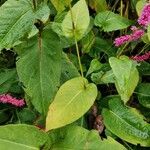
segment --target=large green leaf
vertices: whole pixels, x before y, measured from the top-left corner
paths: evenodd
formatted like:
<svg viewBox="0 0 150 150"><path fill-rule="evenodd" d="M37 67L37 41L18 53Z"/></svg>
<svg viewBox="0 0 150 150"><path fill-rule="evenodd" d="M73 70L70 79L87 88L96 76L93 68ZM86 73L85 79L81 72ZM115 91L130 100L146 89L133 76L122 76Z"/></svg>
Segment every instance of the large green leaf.
<svg viewBox="0 0 150 150"><path fill-rule="evenodd" d="M49 135L51 139L53 139L54 144L53 142L52 150L60 149L63 150L68 150L66 149L73 150L126 150L126 148L124 147L116 141L110 137L106 138L108 139L101 140L101 139L97 132L93 130L94 131L89 131L81 127L75 126L70 126L63 129L56 130L50 133ZM58 138L55 138L56 137Z"/></svg>
<svg viewBox="0 0 150 150"><path fill-rule="evenodd" d="M15 42L21 38L32 29L32 27L34 20L34 15L32 3L30 0L7 0L0 8L0 45L0 49L4 48L8 48L12 47Z"/></svg>
<svg viewBox="0 0 150 150"><path fill-rule="evenodd" d="M40 19L41 21L46 22L49 17L50 11L48 7L45 3L41 3L37 6L36 11L31 0L7 0L0 8L0 50L4 48L10 48L14 46L18 41L30 32L33 26L36 19Z"/></svg>
<svg viewBox="0 0 150 150"><path fill-rule="evenodd" d="M46 122L46 130L50 130L52 129L61 127L73 122L80 118L81 116L85 114L95 101L97 94L97 89L95 85L91 83L90 85L86 79L81 77L76 77L78 78L74 78L68 81L62 85L57 93L55 98L51 105L50 105Z"/></svg>
<svg viewBox="0 0 150 150"><path fill-rule="evenodd" d="M87 5L85 0L80 0L72 7L71 11L68 12L64 19L62 23L62 30L65 36L68 37L74 37L74 33L76 38L77 39L81 39L85 33L88 28L90 21L89 13ZM74 28L73 26L74 23Z"/></svg>
<svg viewBox="0 0 150 150"><path fill-rule="evenodd" d="M47 134L41 131L35 127L27 125L9 125L5 126L1 126L0 129L0 149L3 150L40 150L42 147L42 149L50 147L50 142Z"/></svg>
<svg viewBox="0 0 150 150"><path fill-rule="evenodd" d="M136 92L138 95L138 99L140 103L144 106L148 108L150 108L150 83L142 83L140 84L139 84L136 90Z"/></svg>
<svg viewBox="0 0 150 150"><path fill-rule="evenodd" d="M30 96L32 102L36 109L41 113L46 114L51 100L54 96L58 88L59 84L60 77L61 71L61 46L59 38L53 31L47 27L48 28L45 28L41 35L36 36L31 39L28 40L24 45L19 47L24 51L25 51L19 58L18 62L17 63L17 69L20 80L24 84L26 93Z"/></svg>
<svg viewBox="0 0 150 150"><path fill-rule="evenodd" d="M103 11L105 12L101 12L98 14L97 15L95 19L95 25L101 27L104 31L108 32L122 29L126 28L132 24L133 23L129 20L123 17L122 17L118 14L116 14L110 11Z"/></svg>
<svg viewBox="0 0 150 150"><path fill-rule="evenodd" d="M122 56L119 58L111 57L109 60L110 64L112 68L115 80L115 84L118 92L121 97L121 99L125 102L127 102L130 98L130 97L133 93L137 85L139 80L139 76L138 71L136 67L136 64L131 60L127 57L126 56Z"/></svg>
<svg viewBox="0 0 150 150"><path fill-rule="evenodd" d="M102 112L103 117L104 119L104 123L107 129L109 129L112 133L116 135L122 139L128 142L137 145L135 144L139 144L142 146L150 146L150 124L149 124L145 121L143 116L139 114L139 112L134 108L129 107L124 105L119 96L114 96L110 97L106 97L108 98L103 100L108 100L108 108L104 108Z"/></svg>

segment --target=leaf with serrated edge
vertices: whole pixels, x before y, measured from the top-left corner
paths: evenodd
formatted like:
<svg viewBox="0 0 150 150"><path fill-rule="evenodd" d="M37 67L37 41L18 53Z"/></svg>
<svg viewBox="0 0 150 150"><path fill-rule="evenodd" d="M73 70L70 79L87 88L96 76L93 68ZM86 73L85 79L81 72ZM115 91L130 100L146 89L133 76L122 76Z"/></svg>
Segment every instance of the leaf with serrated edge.
<svg viewBox="0 0 150 150"><path fill-rule="evenodd" d="M61 70L61 53L62 51L60 42L59 38L56 33L55 33L48 27L46 27L42 33L40 34L42 35L37 35L30 39L26 42L23 45L22 51L26 51L23 54L19 56L19 59L17 63L17 69L20 80L24 84L25 88L25 91L30 98L32 103L39 112L45 115L47 113L49 105L55 94L58 88L60 80Z"/></svg>
<svg viewBox="0 0 150 150"><path fill-rule="evenodd" d="M104 119L104 123L107 129L109 129L112 133L116 135L120 138L128 142L136 145L139 144L142 146L150 147L150 124L148 124L145 120L144 122L144 117L134 108L129 107L124 105L122 101L119 96L109 96L111 97L107 97L102 101L108 101L108 107L104 108L102 112L103 117Z"/></svg>

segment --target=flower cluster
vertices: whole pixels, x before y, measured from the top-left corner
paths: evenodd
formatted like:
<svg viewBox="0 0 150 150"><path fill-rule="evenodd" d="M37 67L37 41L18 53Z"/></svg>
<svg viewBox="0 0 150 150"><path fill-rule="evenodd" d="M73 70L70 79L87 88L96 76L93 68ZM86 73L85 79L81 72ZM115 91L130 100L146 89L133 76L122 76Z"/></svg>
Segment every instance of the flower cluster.
<svg viewBox="0 0 150 150"><path fill-rule="evenodd" d="M144 34L144 30L143 29L139 29L134 26L132 28L131 26L132 33L130 35L126 35L116 38L114 42L115 46L118 47L128 42L135 41L142 37Z"/></svg>
<svg viewBox="0 0 150 150"><path fill-rule="evenodd" d="M133 56L130 58L139 62L144 61L150 59L150 51L144 54L145 55L141 55L139 56L140 55Z"/></svg>
<svg viewBox="0 0 150 150"><path fill-rule="evenodd" d="M143 9L141 15L138 20L139 25L146 27L150 24L150 4L146 4Z"/></svg>
<svg viewBox="0 0 150 150"><path fill-rule="evenodd" d="M3 94L1 95L0 96L0 102L2 103L6 103L11 104L17 107L21 107L25 105L25 103L24 99L20 99L20 100L15 98L8 94Z"/></svg>
<svg viewBox="0 0 150 150"><path fill-rule="evenodd" d="M135 26L131 27L132 33L130 35L126 35L116 38L114 42L115 46L118 47L126 43L138 40L139 39L143 36L146 28L150 23L150 3L149 3L145 5L142 11L141 15L138 20L138 24L143 27L145 28L143 29L139 29L136 27Z"/></svg>

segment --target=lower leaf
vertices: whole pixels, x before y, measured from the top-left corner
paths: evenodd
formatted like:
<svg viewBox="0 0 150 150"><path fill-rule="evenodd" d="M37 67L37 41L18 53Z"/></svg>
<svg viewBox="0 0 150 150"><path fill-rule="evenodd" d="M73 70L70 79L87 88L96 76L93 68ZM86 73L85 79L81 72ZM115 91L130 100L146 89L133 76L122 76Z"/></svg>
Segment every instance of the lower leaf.
<svg viewBox="0 0 150 150"><path fill-rule="evenodd" d="M102 112L104 119L104 123L106 127L107 128L113 133L122 139L128 142L137 145L135 144L139 144L142 146L146 146L146 147L150 146L150 126L146 121L145 123L144 118L143 116L139 114L137 110L124 105L119 96L117 96L107 97L108 101L108 108L104 108Z"/></svg>
<svg viewBox="0 0 150 150"><path fill-rule="evenodd" d="M50 105L47 118L46 121L46 130L50 130L52 129L61 127L71 123L75 121L85 114L92 105L94 102L97 96L97 89L96 85L92 83L90 85L88 82L85 78L79 77L75 78L74 78L68 81L62 85L57 93L55 98L51 105Z"/></svg>

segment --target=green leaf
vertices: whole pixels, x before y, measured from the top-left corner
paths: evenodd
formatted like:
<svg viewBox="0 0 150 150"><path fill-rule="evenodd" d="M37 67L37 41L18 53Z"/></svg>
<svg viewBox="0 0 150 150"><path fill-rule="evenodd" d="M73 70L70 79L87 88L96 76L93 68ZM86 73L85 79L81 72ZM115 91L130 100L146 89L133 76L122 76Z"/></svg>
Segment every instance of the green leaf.
<svg viewBox="0 0 150 150"><path fill-rule="evenodd" d="M41 20L43 23L47 23L45 22L49 19L50 11L50 10L47 4L43 2L39 5L38 6L35 14L36 16L35 15L36 19L37 19Z"/></svg>
<svg viewBox="0 0 150 150"><path fill-rule="evenodd" d="M22 109L22 110L18 112L18 117L20 122L23 123L29 123L27 124L32 123L36 120L36 116L34 112L28 108L26 108Z"/></svg>
<svg viewBox="0 0 150 150"><path fill-rule="evenodd" d="M65 53L63 53L62 58L62 65L61 70L62 68L61 73L61 84L62 84L67 81L73 78L80 76L80 75L77 69L74 65L69 59Z"/></svg>
<svg viewBox="0 0 150 150"><path fill-rule="evenodd" d="M71 123L75 121L85 114L92 105L94 102L97 96L97 86L96 88L95 84L90 83L89 85L88 81L85 78L79 77L75 78L74 78L68 81L62 85L57 93L55 98L51 105L50 105L47 118L46 121L46 129L47 131L53 129L61 127Z"/></svg>
<svg viewBox="0 0 150 150"><path fill-rule="evenodd" d="M81 39L88 28L89 24L90 24L90 20L88 8L85 0L79 0L72 8L72 14L71 11L68 12L64 19L62 23L62 30L64 34L66 37L70 37L70 38L74 37L74 33L77 40ZM74 23L74 28L73 26Z"/></svg>
<svg viewBox="0 0 150 150"><path fill-rule="evenodd" d="M142 146L150 147L150 124L148 124L145 120L144 122L144 117L134 108L129 107L124 105L119 96L109 96L111 97L106 97L108 98L103 100L105 101L108 100L108 108L104 108L102 112L103 117L104 119L104 123L107 129L111 131L111 132L119 137L124 140L128 142L136 145L139 144Z"/></svg>
<svg viewBox="0 0 150 150"><path fill-rule="evenodd" d="M98 59L94 59L91 61L90 68L89 67L88 71L86 75L87 76L96 71L100 70L101 69L103 65L100 63Z"/></svg>
<svg viewBox="0 0 150 150"><path fill-rule="evenodd" d="M66 9L67 5L68 7L69 5L70 4L72 0L51 0L51 2L54 6L55 8L58 12L59 13Z"/></svg>
<svg viewBox="0 0 150 150"><path fill-rule="evenodd" d="M126 103L130 98L130 97L133 93L138 83L139 79L139 74L137 69L136 66L135 62L134 62L127 57L126 56L122 56L119 58L111 57L109 60L111 66L113 71L115 81L115 85L119 94L120 95L122 100Z"/></svg>
<svg viewBox="0 0 150 150"><path fill-rule="evenodd" d="M104 73L103 71L97 72L99 73L94 73L91 75L91 79L94 83L98 84L102 84L115 83L114 79L114 75L112 70L106 72Z"/></svg>
<svg viewBox="0 0 150 150"><path fill-rule="evenodd" d="M0 94L7 93L11 87L12 85L16 80L17 74L16 75L16 70L14 69L1 69L0 72Z"/></svg>
<svg viewBox="0 0 150 150"><path fill-rule="evenodd" d="M104 11L106 12L101 12L98 14L97 15L95 18L95 25L100 27L101 28L106 32L108 32L122 29L126 28L132 24L132 21L129 20L123 17L122 17L118 14L116 14L110 11Z"/></svg>
<svg viewBox="0 0 150 150"><path fill-rule="evenodd" d="M149 108L150 108L150 83L143 83L139 84L136 90L136 92L138 95L138 99L140 103L141 104L146 107Z"/></svg>
<svg viewBox="0 0 150 150"><path fill-rule="evenodd" d="M89 131L81 127L75 126L71 126L51 132L50 131L49 137L54 140L54 143L52 147L52 150L55 149L67 150L65 149L74 150L126 150L126 148L124 147L119 143L112 138L110 137L106 138L108 139L101 140L100 136L99 136L98 132L94 131L95 130ZM56 139L54 138L57 137Z"/></svg>
<svg viewBox="0 0 150 150"><path fill-rule="evenodd" d="M82 52L85 53L89 53L91 48L93 45L95 41L95 36L93 32L92 31L90 32L83 38L81 42L82 42Z"/></svg>
<svg viewBox="0 0 150 150"><path fill-rule="evenodd" d="M89 3L89 4L91 8L96 10L96 12L99 12L108 10L107 4L106 0L90 0Z"/></svg>
<svg viewBox="0 0 150 150"><path fill-rule="evenodd" d="M146 0L139 0L136 5L136 9L138 16L140 16L143 8L146 3Z"/></svg>
<svg viewBox="0 0 150 150"><path fill-rule="evenodd" d="M24 84L25 88L25 92L30 96L31 100L31 101L37 110L45 115L46 115L47 111L48 111L48 107L56 92L58 88L60 79L61 69L61 50L62 52L60 41L58 36L48 27L44 29L44 31L39 35L35 36L31 39L30 39L21 46L20 46L24 52L19 58L18 62L17 63L17 69L20 80Z"/></svg>
<svg viewBox="0 0 150 150"><path fill-rule="evenodd" d="M146 76L150 75L150 64L147 62L141 62L139 66L137 66L138 70L141 75L146 75Z"/></svg>
<svg viewBox="0 0 150 150"><path fill-rule="evenodd" d="M32 26L34 22L34 15L33 8L32 4L30 0L7 0L0 8L0 45L0 49L12 47L16 41L17 41L21 38L32 29Z"/></svg>
<svg viewBox="0 0 150 150"><path fill-rule="evenodd" d="M45 133L41 131L37 128L32 126L26 125L8 125L4 126L1 126L0 129L0 149L3 150L40 150L42 148L43 150L45 146L46 147L48 148L50 146L50 142L48 140L48 135Z"/></svg>

